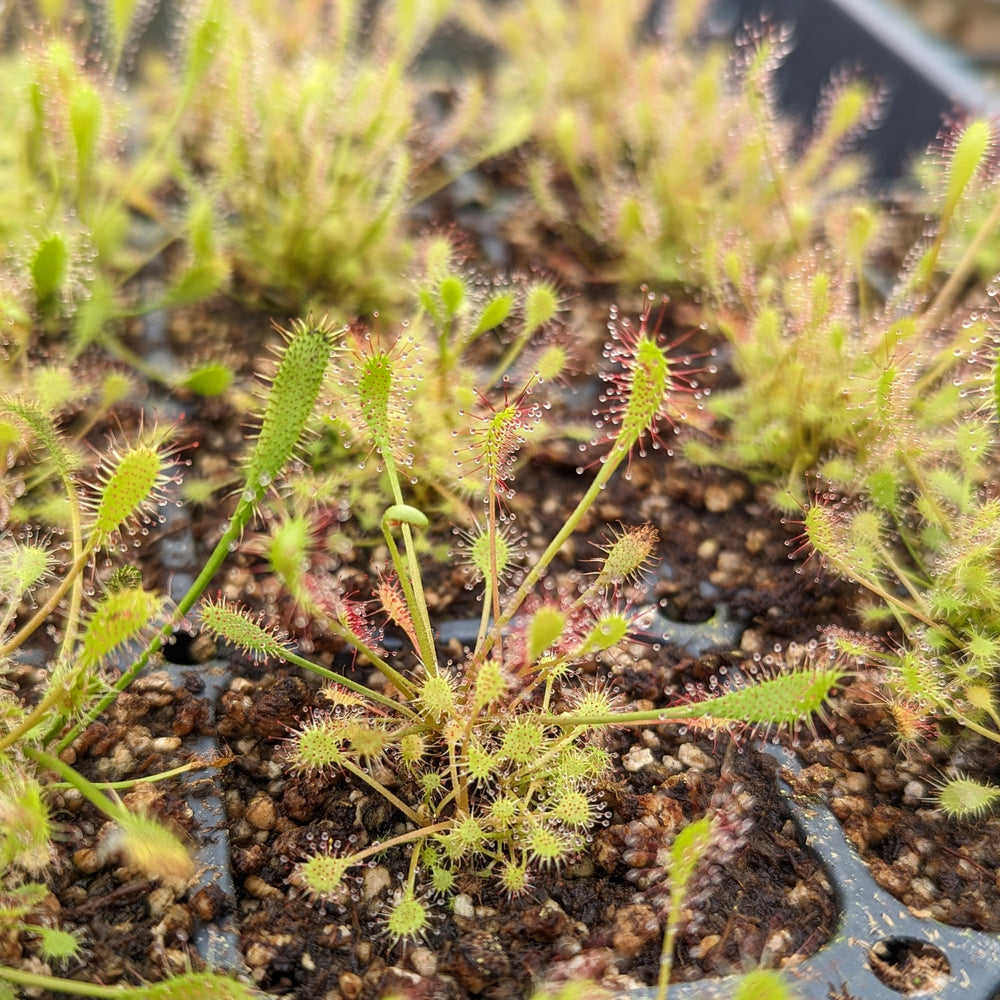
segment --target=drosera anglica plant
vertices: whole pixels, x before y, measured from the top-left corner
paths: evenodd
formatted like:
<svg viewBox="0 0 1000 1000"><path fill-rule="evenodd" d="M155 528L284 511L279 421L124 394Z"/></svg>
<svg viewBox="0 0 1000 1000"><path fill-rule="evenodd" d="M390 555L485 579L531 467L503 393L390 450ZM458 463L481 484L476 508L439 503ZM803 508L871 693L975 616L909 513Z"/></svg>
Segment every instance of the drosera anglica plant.
<svg viewBox="0 0 1000 1000"><path fill-rule="evenodd" d="M42 671L30 703L6 692L0 703L0 859L4 873L0 889L0 925L19 934L41 878L56 856L51 796L57 789L70 789L94 806L115 825L100 845L108 857L119 852L130 867L181 891L194 872L194 864L180 838L141 809L128 808L114 790L134 783L117 781L113 789L89 780L62 759L74 753L76 737L126 689L166 643L216 574L306 436L337 333L328 323L295 322L287 333L268 387L259 431L245 463L244 481L226 530L188 592L172 608L161 596L144 588L140 568L120 559L122 545L143 521L154 517L162 488L175 479L175 457L167 430L146 430L135 440L110 447L103 465L89 482L81 482L78 456L51 416L30 399L8 396L0 398L2 417L20 428L31 449L6 473L31 483L31 456L45 451L63 495L67 541L64 550L43 536L6 531L2 537L2 662L4 675L14 670L16 652L33 636L59 622L49 669ZM81 982L73 986L45 975L1 967L0 978L28 986L105 996L109 988ZM36 930L43 958L79 952L65 934ZM176 995L160 985L149 987L149 996L194 995L216 976L178 977ZM45 603L18 621L18 607L23 598L55 576L60 580L46 594ZM246 988L219 977L219 995L250 996ZM144 780L157 781L208 763L196 760ZM95 586L99 592L89 599L84 587Z"/></svg>
<svg viewBox="0 0 1000 1000"><path fill-rule="evenodd" d="M793 156L796 136L776 108L774 75L789 49L787 34L770 26L752 30L738 47L704 44L701 29L707 5L703 0L684 0L661 9L655 25L646 2L518 0L499 9L483 1L460 4L456 14L503 53L495 79L498 113L531 113L527 181L539 226L556 231L600 279L630 285L645 281L715 295L727 284L726 258L736 253L757 273L768 273L810 244L831 199L856 186L864 173L858 162L844 154L852 139L872 125L877 113L878 95L873 88L857 80L837 80L827 88L814 133Z"/></svg>
<svg viewBox="0 0 1000 1000"><path fill-rule="evenodd" d="M936 154L942 204L925 237L904 256L899 274L878 294L869 279L874 258L884 254L889 218L872 207L844 205L840 219L831 211L824 243L782 276L744 284L734 268L732 280L749 315L728 330L739 387L714 394L707 406L725 422L727 433L719 443L688 442L687 457L729 465L776 484L775 504L803 512L800 550L817 552L821 566L859 584L868 596L859 609L867 629L897 628L903 635L891 645L833 630L830 637L839 647L872 663L902 744L915 749L956 729L1000 742L996 665L999 629L994 565L999 537L997 503L991 484L996 462L996 291L969 286L986 231L958 233L953 223L982 192L983 179L992 177L992 124L973 119L956 128ZM964 776L941 786L941 805L951 816L976 815L993 798L989 789Z"/></svg>
<svg viewBox="0 0 1000 1000"><path fill-rule="evenodd" d="M405 466L414 500L434 520L445 520L468 526L475 518L475 509L486 494L474 460L457 464L455 450L474 427L484 425L481 389L503 386L507 394L526 401L539 386L564 379L574 366L573 349L565 330L566 298L554 281L541 274L490 276L467 263L450 238L435 235L421 242L419 267L412 280L418 311L397 337L381 336L381 317L376 316L373 330L356 323L344 337L351 350L343 356L341 381L329 384L329 401L324 409L323 431L309 450L309 471L298 476L291 489L305 502L321 495L326 506L346 505L363 531L376 531L381 517L380 496L388 487L383 470L384 460L367 461L371 446L360 386L377 377L369 358L390 342L394 395L384 417L392 440L394 461ZM568 435L585 431L563 422L555 429L541 407L529 408L532 417L521 421L522 431L536 443L553 434ZM523 390L510 389L521 372L525 373Z"/></svg>
<svg viewBox="0 0 1000 1000"><path fill-rule="evenodd" d="M487 494L481 531L486 544L472 547L484 586L479 636L459 659L443 659L437 645L413 535L428 528L426 515L407 501L405 473L397 458L391 428L396 354L374 343L359 361L357 407L367 425L367 445L384 466L390 488L380 526L392 573L372 584L380 610L411 642L410 667L396 665L371 628L372 612L335 593L320 591L302 559L275 564L293 596L364 656L392 685L380 693L343 678L322 692L330 708L312 711L287 737L285 759L291 770L362 782L393 806L404 820L404 831L343 856L325 847L300 859L289 878L304 894L333 906L344 900L355 868L396 847L410 850L408 872L386 915L386 930L391 938L420 938L431 920L428 892L449 896L460 875L476 870L514 897L530 889L534 872L561 866L585 847L587 831L603 811L597 785L612 763L601 736L611 726L697 723L720 733L753 727L789 729L820 711L848 671L842 659L808 658L800 670L717 693L700 702L629 712L606 686L580 684L577 667L628 640L632 616L624 600L624 584L647 565L656 539L645 527L623 526L609 538L597 571L562 593L542 586L553 561L619 468L640 457L645 441L659 442L662 421L680 419L680 402L690 390L683 363L660 342L646 309L638 325L615 318L607 355L616 372L605 392L604 452L581 499L517 585L503 585L503 532L507 519L508 468L535 404L518 396L490 409L466 444L477 455ZM292 644L251 613L220 597L202 605L201 627L255 655L307 666ZM409 776L406 787L388 779L391 769Z"/></svg>

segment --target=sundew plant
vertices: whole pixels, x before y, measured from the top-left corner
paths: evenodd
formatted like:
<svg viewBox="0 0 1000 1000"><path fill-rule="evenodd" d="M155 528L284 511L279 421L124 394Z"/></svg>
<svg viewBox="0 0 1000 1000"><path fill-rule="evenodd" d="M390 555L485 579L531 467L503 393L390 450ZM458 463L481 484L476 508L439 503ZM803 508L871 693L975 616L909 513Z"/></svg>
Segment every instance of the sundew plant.
<svg viewBox="0 0 1000 1000"><path fill-rule="evenodd" d="M366 378L367 354L384 346L390 351L393 388L389 411L406 417L390 421L396 465L405 469L411 499L432 519L469 527L488 488L475 462L455 462L457 444L483 421L479 413L485 393L518 377L549 383L562 379L574 364L571 337L565 325L566 297L555 281L539 271L492 275L469 264L451 239L436 234L421 241L417 266L411 279L418 311L396 336L382 335L380 316L372 324L354 323L342 338L354 346L342 352L341 381L330 383L329 400L323 411L321 432L307 447L308 467L288 485L296 515L316 514L316 499L329 508L346 508L361 533L378 531L383 511L383 493L391 488L385 461L364 461L372 446L366 423L359 411L357 384ZM536 441L554 433L544 407L531 412L540 419L524 422L523 432ZM558 428L561 435L572 431L564 420Z"/></svg>
<svg viewBox="0 0 1000 1000"><path fill-rule="evenodd" d="M588 485L572 511L517 582L513 581L512 461L539 414L534 379L491 400L458 448L455 460L472 463L484 483L485 501L464 555L481 579L479 632L459 656L443 654L436 640L414 536L430 527L427 516L409 501L406 397L399 397L396 351L377 340L340 339L333 352L332 379L341 386L334 398L343 411L345 383L351 388L359 451L383 466L389 486L380 523L388 564L371 582L372 602L341 592L332 574L311 572L307 533L290 517L275 534L271 561L296 603L366 658L388 682L379 691L321 669L333 682L320 693L326 707L313 710L288 737L283 758L291 771L363 783L398 811L407 829L388 840L341 854L326 842L296 864L290 880L306 894L329 905L347 902L356 870L384 851L409 850L409 872L385 919L391 940L420 936L429 927L428 893L450 896L463 873L479 872L512 896L528 890L535 872L559 866L582 850L603 809L597 787L613 763L602 736L612 726L688 723L713 731L789 729L823 711L830 692L848 673L843 658L811 657L801 669L723 690L700 701L647 711L630 711L608 685L582 681L580 667L628 641L632 620L627 587L656 557L658 538L651 526L626 525L609 532L594 571L569 586L549 586L549 572L560 551L617 471L667 443L686 407L698 403L691 370L658 336L649 301L638 325L615 311L609 324L602 420ZM200 608L201 628L259 658L317 669L270 622L220 596ZM390 622L408 642L404 656L391 655L381 641L382 621ZM283 409L268 406L260 440L285 420Z"/></svg>
<svg viewBox="0 0 1000 1000"><path fill-rule="evenodd" d="M830 209L824 243L804 253L780 276L751 280L751 268L731 267L733 299L743 303L743 314L732 308L727 328L740 385L713 396L709 407L727 428L717 443L689 441L687 456L728 465L777 484L773 500L803 522L802 551L815 550L823 566L861 585L867 597L859 603L863 623L873 634L862 640L834 632L838 644L869 659L902 745L916 748L963 733L1000 741L1000 712L996 697L999 622L995 567L1000 534L994 480L996 469L996 288L981 289L973 279L993 222L971 233L955 222L973 215L968 203L988 201L990 216L1000 211L992 165L995 126L975 119L948 128L932 153L939 196L936 213L915 245L903 248L902 263L879 284L875 262L888 254L894 220L874 207L849 203ZM974 815L997 799L997 791L963 777L944 784L940 801L953 816ZM889 629L897 636L889 647L875 640L874 632Z"/></svg>
<svg viewBox="0 0 1000 1000"><path fill-rule="evenodd" d="M878 90L857 79L838 79L827 86L811 137L796 144L793 125L777 111L775 73L791 47L788 33L772 25L748 31L740 45L706 43L702 30L706 0L682 0L653 8L642 0L524 0L500 6L473 0L457 6L456 16L494 44L503 56L492 84L498 96L493 111L500 119L530 109L532 122L525 171L535 219L542 230L553 230L600 279L630 284L646 281L712 295L728 283L727 269L734 257L757 273L770 273L811 243L832 200L855 188L865 174L858 158L847 155L851 144L877 118Z"/></svg>
<svg viewBox="0 0 1000 1000"><path fill-rule="evenodd" d="M258 436L246 459L244 484L223 535L190 588L176 605L144 585L137 548L179 478L180 459L169 427L140 428L136 435L109 442L91 471L79 444L61 429L51 410L29 395L0 395L0 426L6 449L0 545L0 678L0 929L7 936L29 935L45 962L77 959L83 942L60 926L43 902L49 892L44 877L60 857L53 797L67 790L100 811L110 827L94 852L109 859L120 855L125 866L181 894L196 870L186 845L147 808L158 796L146 794L129 803L136 781L96 782L66 762L76 760L79 734L115 702L170 639L244 533L268 489L299 446L321 386L331 350L332 333L328 326L300 323L287 333ZM102 996L250 996L242 985L212 974L173 977L174 993L153 985L145 992L124 992L0 965L0 979L27 987ZM46 665L26 675L18 653L45 635ZM143 781L154 783L209 763L197 759ZM26 513L47 510L53 528L43 530L23 520Z"/></svg>
<svg viewBox="0 0 1000 1000"><path fill-rule="evenodd" d="M46 335L74 358L95 342L156 381L168 380L125 347L120 335L125 319L152 309L174 307L210 296L227 283L229 269L215 240L216 217L208 193L194 190L182 201L170 184L170 165L175 155L179 124L213 57L203 21L192 24L191 57L179 74L171 112L142 114L141 87L125 85L134 43L155 7L137 2L90 6L66 0L50 4L13 4L3 10L4 47L0 54L0 81L5 97L0 114L0 314L9 355L15 360ZM136 275L156 259L158 279L155 288L135 282Z"/></svg>

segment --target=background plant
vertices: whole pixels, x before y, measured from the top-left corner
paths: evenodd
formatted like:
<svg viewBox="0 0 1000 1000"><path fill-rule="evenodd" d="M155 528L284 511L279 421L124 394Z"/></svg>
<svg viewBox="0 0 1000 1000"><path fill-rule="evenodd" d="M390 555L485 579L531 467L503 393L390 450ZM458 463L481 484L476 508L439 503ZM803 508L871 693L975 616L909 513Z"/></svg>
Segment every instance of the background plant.
<svg viewBox="0 0 1000 1000"><path fill-rule="evenodd" d="M914 453L917 487L888 507L882 496L870 495L855 501L834 496L819 499L805 514L806 539L829 568L862 585L874 600L863 609L871 628L889 616L902 629L903 639L898 645L869 645L865 655L881 669L888 708L903 745L917 747L934 736L944 740L949 728L937 729L943 720L958 723L964 731L1000 743L1000 717L997 706L997 656L1000 639L995 568L1000 536L1000 504L983 482L982 461L995 461L993 407L965 418L962 450L957 451L949 464L920 461L920 451ZM951 815L977 816L996 799L995 791L962 774L944 781L938 799ZM841 645L859 651L856 639L839 636Z"/></svg>
<svg viewBox="0 0 1000 1000"><path fill-rule="evenodd" d="M29 348L39 328L52 334L69 333L70 355L77 356L88 344L98 343L151 375L141 359L127 353L119 337L121 320L138 312L206 297L220 288L227 278L227 266L219 255L213 233L214 219L208 202L196 193L186 202L173 201L164 193L178 122L210 59L201 30L201 60L190 59L179 82L178 102L168 119L151 123L141 112L137 89L121 88L130 37L139 29L146 5L118 4L96 21L80 3L47 4L42 12L23 4L8 7L5 18L13 36L0 61L4 90L0 184L5 197L0 228L0 305L13 358ZM133 276L169 245L175 249L159 290L140 299Z"/></svg>
<svg viewBox="0 0 1000 1000"><path fill-rule="evenodd" d="M947 169L951 182L938 229L908 251L898 274L875 270L894 228L891 218L877 207L849 201L828 213L825 238L812 249L803 252L784 271L757 279L750 264L734 256L727 267L731 286L719 318L739 385L716 392L706 405L726 428L722 443L690 442L685 452L697 461L715 461L782 484L774 502L790 510L806 501L809 476L818 476L849 495L868 495L906 530L897 506L909 493L922 492L933 522L941 523L944 508L933 509L932 492L967 497L986 476L984 424L973 416L988 378L981 350L990 333L990 308L960 304L959 293L974 267L975 249L969 245L950 271L941 272L942 250L954 256L949 219L976 190L970 182L983 167L987 152L983 122L976 121L955 136Z"/></svg>
<svg viewBox="0 0 1000 1000"><path fill-rule="evenodd" d="M71 358L96 342L148 378L208 393L223 391L232 377L220 362L178 374L156 371L124 340L124 321L138 313L199 303L229 286L231 271L243 296L294 312L312 301L332 303L350 315L397 308L408 299L400 275L412 260L414 224L406 217L414 205L453 176L448 169L430 170L448 153L473 164L518 140L466 134L483 98L479 86L453 90L455 113L435 117L431 110L436 83L417 72L417 57L452 5L444 0L377 5L343 1L321 16L311 2L227 4L208 0L186 6L169 50L147 45L131 64L152 5L131 3L95 7L65 0L38 11L27 3L10 6L5 16L12 42L0 61L0 73L6 81L0 178L7 196L0 232L0 302L14 356L37 347L39 333L68 334ZM43 349L54 350L58 337L46 338Z"/></svg>
<svg viewBox="0 0 1000 1000"><path fill-rule="evenodd" d="M210 192L224 217L225 244L242 286L250 293L289 311L334 307L347 316L394 312L408 306L399 277L413 259L414 245L408 213L428 195L465 168L517 143L517 128L485 134L474 124L483 107L480 86L438 84L433 64L418 58L456 4L451 0L418 0L378 5L346 0L319 14L312 3L211 3L208 8L225 43L209 70L185 125L187 166L192 187ZM453 107L446 113L433 114L435 92L443 86Z"/></svg>
<svg viewBox="0 0 1000 1000"><path fill-rule="evenodd" d="M997 739L996 679L995 498L987 484L995 469L994 307L984 289L965 290L975 269L981 232L968 239L957 234L952 220L981 195L977 178L990 168L991 126L972 120L953 133L941 171L944 194L936 224L905 256L887 291L880 294L871 278L874 257L885 255L883 234L891 230L891 219L877 208L847 204L828 220L826 240L782 275L740 285L744 271L733 265L732 318L724 322L740 384L712 395L707 405L727 428L721 443L691 442L686 454L701 461L717 461L777 483L775 504L790 510L799 505L806 509L804 538L830 569L861 584L874 599L863 606L862 617L869 630L894 624L904 635L899 647L867 653L883 669L889 708L903 741L915 746L927 738L929 720L950 719L980 736ZM854 648L855 639L839 637L846 647Z"/></svg>
<svg viewBox="0 0 1000 1000"><path fill-rule="evenodd" d="M735 252L762 273L809 245L822 224L823 208L833 196L856 185L862 175L856 161L837 154L874 120L876 94L858 81L837 82L825 96L814 135L794 154L793 127L775 110L773 75L788 46L779 32L760 31L734 54L730 45L705 45L698 37L704 4L698 0L672 5L665 24L651 24L647 5L639 0L622 5L593 0L583 3L525 1L501 7L475 3L461 5L457 15L499 47L503 56L494 84L498 111L534 109L526 170L533 206L544 226L555 229L601 279L634 285L646 281L713 292L726 282L725 260Z"/></svg>

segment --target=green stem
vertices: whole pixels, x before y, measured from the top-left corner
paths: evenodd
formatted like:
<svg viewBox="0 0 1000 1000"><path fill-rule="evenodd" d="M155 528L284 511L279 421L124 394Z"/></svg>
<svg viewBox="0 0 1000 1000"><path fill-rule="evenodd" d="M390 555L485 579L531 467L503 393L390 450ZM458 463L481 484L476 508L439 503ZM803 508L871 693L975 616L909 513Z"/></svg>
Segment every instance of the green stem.
<svg viewBox="0 0 1000 1000"><path fill-rule="evenodd" d="M135 997L134 989L102 985L79 980L62 978L14 969L0 965L0 978L25 987L62 993L68 993L86 997L102 998L102 1000L113 1000L125 996Z"/></svg>
<svg viewBox="0 0 1000 1000"><path fill-rule="evenodd" d="M50 709L61 701L63 697L62 689L50 691L15 728L11 729L0 741L0 752L15 744L25 735L41 722Z"/></svg>
<svg viewBox="0 0 1000 1000"><path fill-rule="evenodd" d="M430 826L426 826L399 835L388 840L377 843L355 853L350 856L352 864L356 863L395 847L425 839L435 834L445 832L453 828L455 822L450 819Z"/></svg>
<svg viewBox="0 0 1000 1000"><path fill-rule="evenodd" d="M496 366L489 380L490 385L496 385L510 369L523 351L530 338L532 331L525 323L524 328L520 331Z"/></svg>
<svg viewBox="0 0 1000 1000"><path fill-rule="evenodd" d="M926 481L922 470L916 463L913 452L909 449L903 448L902 455L904 462L917 487L920 497L925 501L932 512L939 528L950 538L952 534L950 528L954 519L949 517L943 509Z"/></svg>
<svg viewBox="0 0 1000 1000"><path fill-rule="evenodd" d="M657 709L615 713L593 716L582 716L569 714L553 715L541 715L533 717L542 725L589 728L647 724L661 722L678 722L708 720L716 727L723 728L729 724L747 725L749 720L742 718L726 718L706 713L705 708L711 709L714 698L704 702L676 705Z"/></svg>
<svg viewBox="0 0 1000 1000"><path fill-rule="evenodd" d="M460 812L469 813L468 784L461 779L459 774L455 742L450 742L448 746L449 770L452 786L455 791L457 805Z"/></svg>
<svg viewBox="0 0 1000 1000"><path fill-rule="evenodd" d="M996 743L1000 743L1000 733L989 729L959 713L948 713L958 722L964 727Z"/></svg>
<svg viewBox="0 0 1000 1000"><path fill-rule="evenodd" d="M666 1000L668 995L669 983L672 970L674 945L680 921L680 914L681 906L675 902L675 896L680 894L671 892L670 901L665 930L660 952L658 977L655 1000ZM679 901L683 903L683 895Z"/></svg>
<svg viewBox="0 0 1000 1000"><path fill-rule="evenodd" d="M289 650L283 650L280 656L288 662L301 667L333 681L366 698L408 718L415 721L419 719L418 715L404 704L377 692L366 686L327 669ZM387 664L379 660L377 667L397 688L403 697L412 698L414 693L402 676ZM345 632L347 640L356 645L352 632Z"/></svg>
<svg viewBox="0 0 1000 1000"><path fill-rule="evenodd" d="M836 560L826 556L828 563L847 579L857 583L882 600L890 608L894 608L932 628L942 632L950 642L957 645L957 641L950 631L941 623L934 620L914 605L902 600L872 580L860 577L847 566L840 563Z"/></svg>
<svg viewBox="0 0 1000 1000"><path fill-rule="evenodd" d="M789 204L789 194L786 188L786 182L789 174L772 148L771 139L773 129L767 118L766 108L761 108L760 94L753 89L752 80L746 89L747 105L763 150L765 161L768 167L781 213L786 224L791 242L796 249L801 249Z"/></svg>
<svg viewBox="0 0 1000 1000"><path fill-rule="evenodd" d="M402 556L388 526L383 524L383 532L396 573L413 623L418 645L418 652L428 674L434 676L437 672L437 663L430 631L429 619L426 623L420 612L420 603L424 597L421 591L419 600L413 583L408 574L411 565ZM408 525L400 525L404 532L404 547L408 536Z"/></svg>
<svg viewBox="0 0 1000 1000"><path fill-rule="evenodd" d="M339 765L366 784L393 805L413 822L419 825L421 820L418 814L409 806L396 796L380 782L354 763L346 759L341 761ZM379 847L384 848L387 844L383 844Z"/></svg>
<svg viewBox="0 0 1000 1000"><path fill-rule="evenodd" d="M111 688L57 744L57 750L62 751L76 738L79 733L111 705L122 691L126 690L155 654L161 650L164 644L209 585L243 534L263 493L259 488L251 497L242 496L225 531L197 577L179 603L173 615L138 658L114 683Z"/></svg>
<svg viewBox="0 0 1000 1000"><path fill-rule="evenodd" d="M501 615L499 577L497 558L497 539L498 533L496 483L491 483L489 495L489 526L490 589L493 619L499 622ZM502 644L502 628L496 632L496 657L499 662L503 663Z"/></svg>
<svg viewBox="0 0 1000 1000"><path fill-rule="evenodd" d="M111 791L131 789L138 785L166 780L191 771L218 767L227 762L221 759L218 763L201 759L184 764L168 770L139 778L110 782L96 782L90 783L97 789ZM48 783L45 789L63 789L71 787L69 781Z"/></svg>
<svg viewBox="0 0 1000 1000"><path fill-rule="evenodd" d="M327 628L369 659L378 671L392 683L404 698L412 699L415 693L408 681L352 630L330 614L313 600L306 590L288 578L285 583L294 599L314 617L321 619ZM314 663L303 658L293 659L298 655L283 650L283 658L316 673L330 678L356 692L413 718L418 717L398 702L372 692L370 688L357 684Z"/></svg>
<svg viewBox="0 0 1000 1000"><path fill-rule="evenodd" d="M57 757L37 748L25 747L23 752L31 759L42 766L60 775L64 781L74 788L102 813L112 820L118 821L123 811L123 807L103 793L92 783Z"/></svg>
<svg viewBox="0 0 1000 1000"><path fill-rule="evenodd" d="M962 324L952 340L936 354L933 365L913 385L912 394L914 399L924 398L930 391L934 384L947 372L955 366L957 360L956 351L962 356L972 351L978 339L983 337L985 327L975 321L968 324Z"/></svg>
<svg viewBox="0 0 1000 1000"><path fill-rule="evenodd" d="M626 444L619 438L608 453L598 473L559 531L531 569L501 616L495 619L493 630L475 654L480 663L489 652L504 627L511 621L523 602L530 595L552 561L575 530L584 516L596 501L601 492L620 465L628 456L632 444Z"/></svg>
<svg viewBox="0 0 1000 1000"><path fill-rule="evenodd" d="M415 628L421 659L428 674L433 676L439 673L429 613L423 589L420 567L414 549L412 535L409 524L403 523L399 526L403 537L406 560L404 564L387 525L383 524L383 531ZM404 505L399 479L394 460L387 450L380 450L390 482L395 504Z"/></svg>
<svg viewBox="0 0 1000 1000"><path fill-rule="evenodd" d="M887 567L907 592L916 607L926 614L926 606L922 594L914 585L909 576L897 562L886 546L879 542L877 549Z"/></svg>
<svg viewBox="0 0 1000 1000"><path fill-rule="evenodd" d="M674 721L697 718L699 714L694 705L683 705L666 708L616 713L594 716L584 716L568 714L534 716L535 720L542 725L549 726L591 728L613 726L647 724L662 721Z"/></svg>

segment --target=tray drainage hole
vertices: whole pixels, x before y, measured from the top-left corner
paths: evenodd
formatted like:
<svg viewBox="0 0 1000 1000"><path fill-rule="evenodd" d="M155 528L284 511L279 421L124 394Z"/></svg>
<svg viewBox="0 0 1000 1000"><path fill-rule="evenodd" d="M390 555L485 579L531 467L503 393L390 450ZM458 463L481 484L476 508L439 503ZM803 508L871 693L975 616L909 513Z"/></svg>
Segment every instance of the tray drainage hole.
<svg viewBox="0 0 1000 1000"><path fill-rule="evenodd" d="M868 960L874 975L889 989L908 996L924 996L935 995L944 988L951 973L950 964L945 954L938 948L917 938L886 938L876 943L869 949Z"/></svg>
<svg viewBox="0 0 1000 1000"><path fill-rule="evenodd" d="M211 658L215 653L215 645L208 633L195 633L178 628L163 647L162 655L167 662L175 664L188 666L200 664Z"/></svg>

